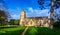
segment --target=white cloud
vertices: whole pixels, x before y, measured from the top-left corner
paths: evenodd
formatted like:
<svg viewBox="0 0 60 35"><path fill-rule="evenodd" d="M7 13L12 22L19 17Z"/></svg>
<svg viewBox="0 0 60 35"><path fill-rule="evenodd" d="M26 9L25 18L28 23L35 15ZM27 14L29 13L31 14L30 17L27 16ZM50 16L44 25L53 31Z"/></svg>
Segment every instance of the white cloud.
<svg viewBox="0 0 60 35"><path fill-rule="evenodd" d="M18 14L13 14L11 15L12 19L20 19L20 15L19 14L17 15Z"/></svg>
<svg viewBox="0 0 60 35"><path fill-rule="evenodd" d="M18 7L15 9L8 9L9 12L11 16L11 19L20 19L20 8Z"/></svg>
<svg viewBox="0 0 60 35"><path fill-rule="evenodd" d="M33 7L29 7L28 10L30 12L27 13L27 17L30 16L49 16L51 14L47 13L50 11L47 9L42 10L36 9L31 8Z"/></svg>
<svg viewBox="0 0 60 35"><path fill-rule="evenodd" d="M30 7L26 10L29 12L26 12L26 16L29 17L40 16L48 16L49 18L50 14L48 14L48 11L50 10L46 9L44 10L34 9L31 7ZM16 9L9 9L11 17L13 18L11 19L20 19L20 9L18 8Z"/></svg>
<svg viewBox="0 0 60 35"><path fill-rule="evenodd" d="M28 11L33 12L33 9L31 7L27 9L30 10Z"/></svg>

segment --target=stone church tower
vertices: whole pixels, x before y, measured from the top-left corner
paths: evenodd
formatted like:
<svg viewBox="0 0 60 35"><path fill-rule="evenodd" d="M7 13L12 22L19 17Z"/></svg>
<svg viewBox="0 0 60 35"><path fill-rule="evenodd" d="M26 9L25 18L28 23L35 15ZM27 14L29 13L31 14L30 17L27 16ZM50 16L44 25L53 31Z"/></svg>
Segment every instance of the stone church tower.
<svg viewBox="0 0 60 35"><path fill-rule="evenodd" d="M24 24L26 16L26 12L22 10L20 13L20 25L19 23L20 26L24 26Z"/></svg>

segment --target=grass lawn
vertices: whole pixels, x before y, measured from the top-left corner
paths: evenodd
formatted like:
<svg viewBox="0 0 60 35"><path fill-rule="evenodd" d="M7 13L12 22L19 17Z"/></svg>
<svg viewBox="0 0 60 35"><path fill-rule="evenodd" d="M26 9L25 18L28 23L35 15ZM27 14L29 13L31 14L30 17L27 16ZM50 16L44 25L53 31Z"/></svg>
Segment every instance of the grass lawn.
<svg viewBox="0 0 60 35"><path fill-rule="evenodd" d="M26 33L24 34L27 35L60 35L60 29L59 28L55 28L52 30L48 28L42 27L37 27L39 28L35 27L29 27Z"/></svg>
<svg viewBox="0 0 60 35"><path fill-rule="evenodd" d="M29 27L25 34L26 35L60 35L60 29L59 28L55 28L52 30L48 28L42 27ZM8 26L3 27L5 26L0 26L0 35L21 35L21 34L24 30L26 27L20 26L6 27Z"/></svg>
<svg viewBox="0 0 60 35"><path fill-rule="evenodd" d="M5 26L7 27L0 26L0 35L22 35L20 34L24 31L25 27L22 26L10 27Z"/></svg>

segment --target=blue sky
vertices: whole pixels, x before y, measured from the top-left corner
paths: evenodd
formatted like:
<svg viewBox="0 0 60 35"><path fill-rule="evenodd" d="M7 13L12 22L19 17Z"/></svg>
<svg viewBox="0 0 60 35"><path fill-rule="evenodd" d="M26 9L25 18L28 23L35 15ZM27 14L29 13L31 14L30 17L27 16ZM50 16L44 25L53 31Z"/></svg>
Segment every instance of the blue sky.
<svg viewBox="0 0 60 35"><path fill-rule="evenodd" d="M50 13L47 12L49 12L49 8L47 7L46 6L47 9L40 10L38 2L37 1L39 0L4 0L5 3L4 4L8 9L8 10L10 14L13 19L20 19L20 10L25 10L26 12L26 16L28 17L32 17L39 16L37 17L42 16L46 16L50 17ZM45 5L49 3L48 1Z"/></svg>

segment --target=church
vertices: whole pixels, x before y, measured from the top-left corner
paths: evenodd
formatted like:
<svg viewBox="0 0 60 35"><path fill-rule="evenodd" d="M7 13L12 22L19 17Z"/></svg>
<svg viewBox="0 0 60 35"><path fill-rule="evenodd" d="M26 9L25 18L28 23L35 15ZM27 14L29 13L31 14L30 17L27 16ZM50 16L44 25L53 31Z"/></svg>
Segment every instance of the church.
<svg viewBox="0 0 60 35"><path fill-rule="evenodd" d="M48 16L40 17L26 17L26 12L25 11L21 11L20 14L20 21L19 25L22 26L32 26L39 27L37 26L45 27L49 27L50 22L50 18L49 20Z"/></svg>

